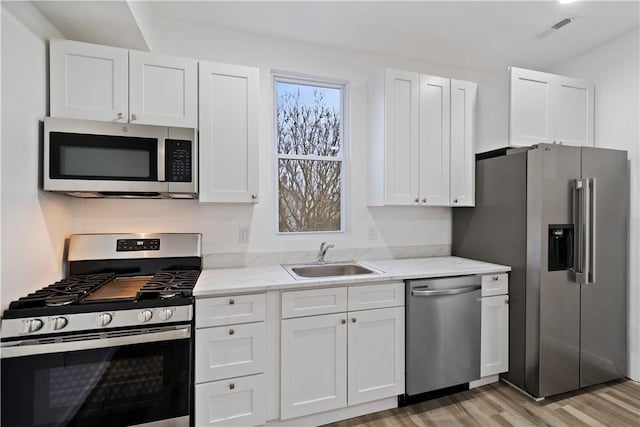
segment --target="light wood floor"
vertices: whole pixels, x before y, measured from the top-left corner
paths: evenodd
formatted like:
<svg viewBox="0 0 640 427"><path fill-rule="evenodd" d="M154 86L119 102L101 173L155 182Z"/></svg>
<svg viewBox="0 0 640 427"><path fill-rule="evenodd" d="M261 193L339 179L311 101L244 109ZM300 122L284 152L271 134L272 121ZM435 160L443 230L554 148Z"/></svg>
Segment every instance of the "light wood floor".
<svg viewBox="0 0 640 427"><path fill-rule="evenodd" d="M380 412L331 424L334 427L347 427L366 426L375 427L398 426L580 426L609 426L613 427L640 426L640 384L630 381L616 381L550 398L538 403L504 383L500 382L444 397L400 408Z"/></svg>

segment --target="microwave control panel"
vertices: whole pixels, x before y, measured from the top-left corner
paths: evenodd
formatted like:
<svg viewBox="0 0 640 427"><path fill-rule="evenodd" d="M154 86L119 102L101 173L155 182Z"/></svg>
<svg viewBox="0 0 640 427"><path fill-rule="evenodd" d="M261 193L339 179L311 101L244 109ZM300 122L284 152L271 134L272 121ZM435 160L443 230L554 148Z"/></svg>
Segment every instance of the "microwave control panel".
<svg viewBox="0 0 640 427"><path fill-rule="evenodd" d="M192 143L188 140L166 139L165 142L165 171L166 181L171 182L192 182Z"/></svg>

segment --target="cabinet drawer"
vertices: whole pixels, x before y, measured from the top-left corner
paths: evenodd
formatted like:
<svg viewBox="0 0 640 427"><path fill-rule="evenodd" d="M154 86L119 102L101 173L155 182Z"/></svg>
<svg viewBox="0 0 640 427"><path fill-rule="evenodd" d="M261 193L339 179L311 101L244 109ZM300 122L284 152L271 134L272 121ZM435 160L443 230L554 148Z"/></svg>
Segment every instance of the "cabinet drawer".
<svg viewBox="0 0 640 427"><path fill-rule="evenodd" d="M395 283L378 284L359 286L352 286L348 288L348 310L351 311L380 308L404 306L405 289L404 282L393 282Z"/></svg>
<svg viewBox="0 0 640 427"><path fill-rule="evenodd" d="M495 274L482 276L482 297L488 296L499 295L508 293L508 274L504 273L499 274Z"/></svg>
<svg viewBox="0 0 640 427"><path fill-rule="evenodd" d="M307 290L284 292L282 294L282 318L289 318L343 312L347 312L347 291L346 287L336 287L334 288L328 288Z"/></svg>
<svg viewBox="0 0 640 427"><path fill-rule="evenodd" d="M266 363L266 328L264 322L251 324L201 329L196 330L195 339L195 382L199 383L239 376L255 374L264 372Z"/></svg>
<svg viewBox="0 0 640 427"><path fill-rule="evenodd" d="M244 323L264 321L266 316L266 299L265 294L252 294L248 295L196 299L196 328Z"/></svg>
<svg viewBox="0 0 640 427"><path fill-rule="evenodd" d="M266 396L264 374L246 377L195 385L195 426L213 426L217 425L232 426L254 426L266 424L266 408L265 404Z"/></svg>

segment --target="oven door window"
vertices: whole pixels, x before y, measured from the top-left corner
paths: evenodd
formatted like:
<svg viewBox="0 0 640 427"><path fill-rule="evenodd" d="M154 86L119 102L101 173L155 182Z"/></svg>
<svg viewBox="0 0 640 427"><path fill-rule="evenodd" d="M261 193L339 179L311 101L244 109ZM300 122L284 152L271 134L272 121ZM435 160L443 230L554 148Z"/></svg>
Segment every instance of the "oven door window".
<svg viewBox="0 0 640 427"><path fill-rule="evenodd" d="M188 339L184 339L91 350L2 359L2 425L27 427L76 426L127 426L188 415L191 400L190 381L190 344Z"/></svg>
<svg viewBox="0 0 640 427"><path fill-rule="evenodd" d="M51 132L49 136L50 156L50 179L120 180L133 181L157 181L157 157L158 143L157 139L149 138L79 134L59 132Z"/></svg>

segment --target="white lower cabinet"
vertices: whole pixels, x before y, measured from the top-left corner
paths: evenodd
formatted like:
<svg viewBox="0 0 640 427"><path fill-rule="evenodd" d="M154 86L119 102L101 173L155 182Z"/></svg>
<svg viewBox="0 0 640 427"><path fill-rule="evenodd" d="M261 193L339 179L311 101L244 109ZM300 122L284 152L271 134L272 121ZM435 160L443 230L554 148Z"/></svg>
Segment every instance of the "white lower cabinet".
<svg viewBox="0 0 640 427"><path fill-rule="evenodd" d="M347 334L346 313L306 317L281 320L281 420L344 407L347 403Z"/></svg>
<svg viewBox="0 0 640 427"><path fill-rule="evenodd" d="M195 359L196 373L196 383L199 383L227 378L264 372L266 363L266 331L264 322L249 324L200 329L196 329L196 341L198 348Z"/></svg>
<svg viewBox="0 0 640 427"><path fill-rule="evenodd" d="M265 395L265 375L255 375L246 377L200 384L195 385L195 400L196 408L195 423L196 427L207 426L253 426L265 424L266 418Z"/></svg>
<svg viewBox="0 0 640 427"><path fill-rule="evenodd" d="M228 297L205 298L196 300L195 325L195 426L254 426L266 424L266 386L265 375L267 360L267 338L265 304L265 294L252 294Z"/></svg>
<svg viewBox="0 0 640 427"><path fill-rule="evenodd" d="M481 377L494 375L508 371L508 326L509 314L508 295L499 295L497 296L483 297L481 303Z"/></svg>
<svg viewBox="0 0 640 427"><path fill-rule="evenodd" d="M286 319L281 320L281 404L280 419L284 420L378 400L404 393L404 297L398 297L400 288L398 283L349 287L348 295L348 307L358 306L364 300L362 296L373 295L377 305L386 303L387 307ZM313 298L315 294L322 295L328 294L326 289L300 291L295 295ZM282 296L282 315L286 316L285 303L290 297L286 291ZM374 286L380 286L380 294L374 292Z"/></svg>
<svg viewBox="0 0 640 427"><path fill-rule="evenodd" d="M404 307L388 308L353 312L349 312L348 345L348 405L353 405L397 395L404 393L404 349L405 345L404 326Z"/></svg>

